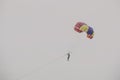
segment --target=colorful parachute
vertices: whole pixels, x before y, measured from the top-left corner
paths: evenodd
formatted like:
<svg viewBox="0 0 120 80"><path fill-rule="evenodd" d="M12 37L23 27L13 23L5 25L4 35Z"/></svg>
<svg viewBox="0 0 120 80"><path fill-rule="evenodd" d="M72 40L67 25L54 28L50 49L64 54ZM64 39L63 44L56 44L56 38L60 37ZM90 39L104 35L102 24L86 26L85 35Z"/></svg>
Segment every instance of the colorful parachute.
<svg viewBox="0 0 120 80"><path fill-rule="evenodd" d="M94 35L94 31L92 27L88 26L86 23L82 22L77 22L75 26L74 25L74 30L77 32L81 33L82 32L86 32L87 33L87 37L90 39L92 39Z"/></svg>

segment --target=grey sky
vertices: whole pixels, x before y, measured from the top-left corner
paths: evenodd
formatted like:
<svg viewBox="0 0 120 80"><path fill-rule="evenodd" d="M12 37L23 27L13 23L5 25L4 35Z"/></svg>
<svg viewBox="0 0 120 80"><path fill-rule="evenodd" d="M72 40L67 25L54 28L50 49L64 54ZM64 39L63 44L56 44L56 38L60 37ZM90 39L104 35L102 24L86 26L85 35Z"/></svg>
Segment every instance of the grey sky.
<svg viewBox="0 0 120 80"><path fill-rule="evenodd" d="M120 25L120 9L119 0L1 0L0 3L0 61L0 80L17 80L15 79L22 80L119 80L120 78L120 42L119 44L120 38L120 33L119 29ZM81 34L78 33L73 30L73 27L77 21L82 21L93 27L95 32L95 37L91 40L87 39L85 33ZM64 56L68 51L72 51L70 62L66 62L66 56ZM28 76L23 77L26 73Z"/></svg>

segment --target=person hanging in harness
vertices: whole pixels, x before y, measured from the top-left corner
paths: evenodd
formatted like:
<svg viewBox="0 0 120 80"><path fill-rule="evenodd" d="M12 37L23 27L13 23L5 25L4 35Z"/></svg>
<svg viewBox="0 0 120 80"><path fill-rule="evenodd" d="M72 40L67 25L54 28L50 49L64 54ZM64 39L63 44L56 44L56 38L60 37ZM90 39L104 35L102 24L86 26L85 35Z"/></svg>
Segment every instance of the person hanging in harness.
<svg viewBox="0 0 120 80"><path fill-rule="evenodd" d="M67 53L67 61L69 61L70 57L70 53Z"/></svg>

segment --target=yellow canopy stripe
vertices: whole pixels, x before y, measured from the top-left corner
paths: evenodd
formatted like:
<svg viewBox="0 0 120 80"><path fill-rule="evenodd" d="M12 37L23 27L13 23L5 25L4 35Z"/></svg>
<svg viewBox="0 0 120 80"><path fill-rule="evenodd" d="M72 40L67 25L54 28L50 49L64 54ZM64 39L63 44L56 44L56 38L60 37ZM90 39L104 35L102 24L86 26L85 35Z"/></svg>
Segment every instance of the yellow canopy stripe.
<svg viewBox="0 0 120 80"><path fill-rule="evenodd" d="M84 25L80 27L80 30L84 32L87 32L89 27L87 26L89 25Z"/></svg>

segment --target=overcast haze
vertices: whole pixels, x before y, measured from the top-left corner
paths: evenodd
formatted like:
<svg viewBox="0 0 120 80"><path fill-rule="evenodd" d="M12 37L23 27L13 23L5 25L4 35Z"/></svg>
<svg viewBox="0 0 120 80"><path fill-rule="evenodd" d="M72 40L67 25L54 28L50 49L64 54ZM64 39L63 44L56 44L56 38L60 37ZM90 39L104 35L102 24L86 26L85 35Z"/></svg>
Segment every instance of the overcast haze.
<svg viewBox="0 0 120 80"><path fill-rule="evenodd" d="M120 0L1 0L0 3L0 80L120 80L120 30L119 32L120 26ZM86 23L94 28L95 34L94 38L90 40L90 39L86 38L86 33L79 34L73 30L74 25L80 21L84 22ZM66 61L67 56L65 55L68 51L72 52L71 57L69 62Z"/></svg>

